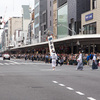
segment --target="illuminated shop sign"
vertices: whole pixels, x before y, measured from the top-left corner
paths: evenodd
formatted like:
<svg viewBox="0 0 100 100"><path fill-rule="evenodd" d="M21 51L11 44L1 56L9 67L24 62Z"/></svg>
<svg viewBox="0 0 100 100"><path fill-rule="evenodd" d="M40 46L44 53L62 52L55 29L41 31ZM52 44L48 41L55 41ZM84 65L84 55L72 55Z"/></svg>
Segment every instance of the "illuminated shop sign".
<svg viewBox="0 0 100 100"><path fill-rule="evenodd" d="M89 14L85 16L85 21L88 21L93 19L93 13Z"/></svg>

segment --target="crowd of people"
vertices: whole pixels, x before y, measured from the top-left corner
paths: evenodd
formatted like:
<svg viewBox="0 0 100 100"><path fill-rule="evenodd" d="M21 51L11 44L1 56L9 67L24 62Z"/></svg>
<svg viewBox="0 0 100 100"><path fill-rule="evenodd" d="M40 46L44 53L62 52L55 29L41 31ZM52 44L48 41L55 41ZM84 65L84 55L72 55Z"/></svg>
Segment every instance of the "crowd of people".
<svg viewBox="0 0 100 100"><path fill-rule="evenodd" d="M57 54L56 65L57 67L58 65L62 66L63 64L68 65L78 65L79 67L78 63L79 64L78 60L80 53L80 51L79 54ZM49 54L41 54L35 53L37 54L19 54L11 55L12 57L19 58L19 59L24 58L26 60L38 61L42 61L46 63L52 63L52 56ZM85 53L82 54L81 52L82 56L82 59L83 65L88 65L92 67L90 68L95 69L97 68L93 68L92 65L94 64L97 63L98 65L98 62L99 64L100 54L94 54L96 53L92 54L94 53L88 54L83 54ZM94 60L93 59L94 59L97 61L94 63ZM94 58L92 57L96 57Z"/></svg>
<svg viewBox="0 0 100 100"><path fill-rule="evenodd" d="M10 56L13 58L23 59L24 58L26 60L39 61L44 61L46 63L52 63L52 58L50 54L39 54L35 53L37 54L15 54ZM58 64L61 65L66 64L73 65L77 65L77 61L76 60L78 56L78 54L57 54L57 66Z"/></svg>

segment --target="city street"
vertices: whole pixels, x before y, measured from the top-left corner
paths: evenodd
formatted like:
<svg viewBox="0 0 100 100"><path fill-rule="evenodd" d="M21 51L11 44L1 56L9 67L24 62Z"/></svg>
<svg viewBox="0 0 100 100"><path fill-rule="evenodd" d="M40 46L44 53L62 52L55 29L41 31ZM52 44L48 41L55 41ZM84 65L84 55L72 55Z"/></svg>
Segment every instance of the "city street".
<svg viewBox="0 0 100 100"><path fill-rule="evenodd" d="M61 66L57 66L55 70L53 72L51 65L52 64L46 64L43 62L38 62L26 61L23 59L11 59L10 61L8 60L2 60L2 58L0 58L0 100L100 100L100 69L96 70L91 70L90 67L86 66L84 66L84 70L82 71L78 71L76 70L76 66L66 65Z"/></svg>

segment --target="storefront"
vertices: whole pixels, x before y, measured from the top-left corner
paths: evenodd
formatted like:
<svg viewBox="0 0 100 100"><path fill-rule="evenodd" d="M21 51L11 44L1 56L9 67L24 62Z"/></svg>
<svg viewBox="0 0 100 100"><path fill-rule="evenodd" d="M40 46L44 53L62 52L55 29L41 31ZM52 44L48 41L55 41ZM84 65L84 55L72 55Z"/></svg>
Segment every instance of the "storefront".
<svg viewBox="0 0 100 100"><path fill-rule="evenodd" d="M71 54L71 53L75 54L79 52L79 50L83 50L85 54L86 53L89 54L91 52L95 52L95 51L99 53L100 53L100 34L90 34L88 35L79 35L69 36L64 38L53 40L55 49L57 53L64 54ZM43 54L49 53L49 49L48 42L43 42L45 43L38 43L33 45L25 46L17 48L10 49L10 52L22 53L26 54L27 53L35 53L37 52Z"/></svg>
<svg viewBox="0 0 100 100"><path fill-rule="evenodd" d="M81 25L81 29L83 29L82 32L82 34L100 34L100 0L91 0L90 5L91 3L91 9L90 7L91 10L87 12L82 14L81 19L82 24Z"/></svg>

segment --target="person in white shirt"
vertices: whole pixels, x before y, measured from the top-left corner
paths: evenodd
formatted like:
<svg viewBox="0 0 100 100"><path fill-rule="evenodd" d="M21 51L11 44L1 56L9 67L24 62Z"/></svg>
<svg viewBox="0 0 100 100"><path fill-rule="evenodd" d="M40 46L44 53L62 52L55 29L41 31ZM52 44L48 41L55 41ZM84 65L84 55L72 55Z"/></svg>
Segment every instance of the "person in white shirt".
<svg viewBox="0 0 100 100"><path fill-rule="evenodd" d="M51 55L52 59L52 67L54 71L56 66L57 55L55 51L52 51Z"/></svg>
<svg viewBox="0 0 100 100"><path fill-rule="evenodd" d="M83 70L83 65L82 58L82 54L80 50L79 52L79 56L77 60L78 64L76 70Z"/></svg>

